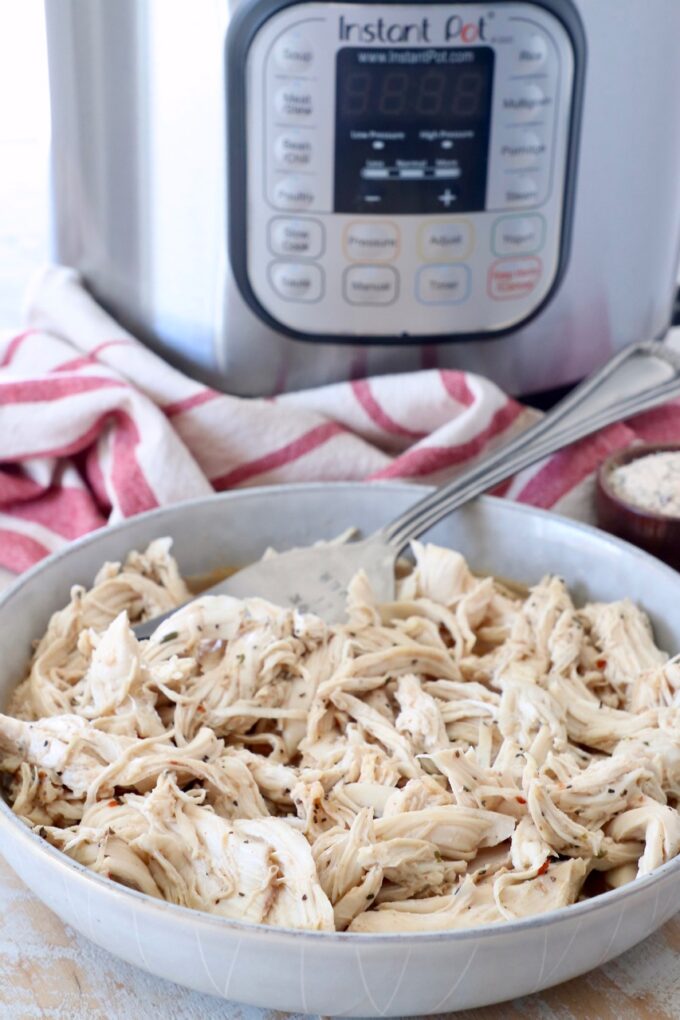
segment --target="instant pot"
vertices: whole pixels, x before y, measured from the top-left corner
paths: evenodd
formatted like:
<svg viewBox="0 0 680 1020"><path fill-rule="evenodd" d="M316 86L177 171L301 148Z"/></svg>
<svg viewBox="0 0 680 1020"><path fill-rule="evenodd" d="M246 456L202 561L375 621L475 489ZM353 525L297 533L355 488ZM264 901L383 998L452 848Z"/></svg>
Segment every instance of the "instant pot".
<svg viewBox="0 0 680 1020"><path fill-rule="evenodd" d="M232 393L263 395L365 375L436 366L462 368L486 375L517 395L571 384L628 342L662 335L669 324L675 290L680 233L680 3L676 0L494 0L488 3L327 2L320 0L48 0L46 7L53 126L52 163L55 257L79 270L95 296L128 327L171 360Z"/></svg>

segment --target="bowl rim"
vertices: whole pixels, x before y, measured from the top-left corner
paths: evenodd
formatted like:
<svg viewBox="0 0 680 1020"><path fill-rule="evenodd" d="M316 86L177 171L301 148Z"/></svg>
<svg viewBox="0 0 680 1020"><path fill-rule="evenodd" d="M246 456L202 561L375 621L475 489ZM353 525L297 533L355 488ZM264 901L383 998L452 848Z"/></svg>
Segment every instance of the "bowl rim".
<svg viewBox="0 0 680 1020"><path fill-rule="evenodd" d="M507 921L467 928L429 932L391 932L369 933L306 930L231 919L161 900L108 879L69 857L31 829L13 812L4 797L0 795L0 831L45 858L62 871L64 882L70 877L84 882L88 895L92 888L120 902L128 902L132 910L139 909L161 916L175 917L184 925L199 925L253 937L280 937L348 944L388 944L416 939L420 942L464 942L472 939L510 936L572 919L579 920L585 916L622 903L656 885L680 870L680 855L621 887L558 909L512 921ZM275 496L281 493L336 490L340 489L365 490L377 483L353 482L322 482L261 486L223 492L157 508L94 531L73 542L40 561L0 592L0 614L11 599L50 566L69 557L75 551L93 545L112 533L123 534L142 520L161 518L172 512L191 510L211 502L237 500L254 496ZM491 496L481 496L481 503L501 506L508 513L554 520L646 563L680 586L680 573L634 545L592 526L551 511ZM435 487L408 483L378 482L379 486L423 495Z"/></svg>
<svg viewBox="0 0 680 1020"><path fill-rule="evenodd" d="M609 479L611 472L616 468L653 454L667 452L673 452L680 453L680 443L651 443L641 442L622 448L611 454L602 462L597 472L597 485L608 500L622 511L642 520L665 524L669 528L674 529L676 525L680 525L680 515L666 515L653 511L624 499L612 488Z"/></svg>

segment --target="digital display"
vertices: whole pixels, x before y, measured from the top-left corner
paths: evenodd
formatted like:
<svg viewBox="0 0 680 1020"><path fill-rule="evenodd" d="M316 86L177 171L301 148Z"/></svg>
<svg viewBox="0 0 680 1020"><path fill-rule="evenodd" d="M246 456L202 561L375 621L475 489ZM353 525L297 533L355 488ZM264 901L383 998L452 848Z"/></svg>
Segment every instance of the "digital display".
<svg viewBox="0 0 680 1020"><path fill-rule="evenodd" d="M494 58L493 50L487 47L408 49L370 49L351 47L338 51L336 69L335 212L409 213L471 211L484 209Z"/></svg>

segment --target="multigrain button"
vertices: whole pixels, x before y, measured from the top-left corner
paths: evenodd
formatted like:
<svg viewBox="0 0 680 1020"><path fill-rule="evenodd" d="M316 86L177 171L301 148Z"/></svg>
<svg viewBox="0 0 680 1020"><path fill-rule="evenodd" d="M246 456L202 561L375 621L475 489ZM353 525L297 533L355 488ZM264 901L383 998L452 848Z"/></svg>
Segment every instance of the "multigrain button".
<svg viewBox="0 0 680 1020"><path fill-rule="evenodd" d="M541 35L533 34L519 39L516 48L514 58L516 72L520 74L531 74L542 68L547 56L547 43Z"/></svg>
<svg viewBox="0 0 680 1020"><path fill-rule="evenodd" d="M419 233L419 245L420 255L423 260L430 262L444 262L450 260L465 259L470 255L473 243L473 234L471 222L463 220L439 221L422 224Z"/></svg>
<svg viewBox="0 0 680 1020"><path fill-rule="evenodd" d="M276 182L273 191L273 200L275 205L280 208L290 210L303 210L312 206L316 197L313 190L304 178L286 177Z"/></svg>
<svg viewBox="0 0 680 1020"><path fill-rule="evenodd" d="M269 246L272 253L278 255L307 257L316 258L321 254L323 247L323 230L321 224L318 220L277 217L271 221L269 232Z"/></svg>
<svg viewBox="0 0 680 1020"><path fill-rule="evenodd" d="M277 165L287 170L306 169L310 165L313 155L313 147L310 132L292 131L278 135L274 143L274 154Z"/></svg>
<svg viewBox="0 0 680 1020"><path fill-rule="evenodd" d="M314 111L313 95L309 84L303 81L293 81L282 86L275 94L274 103L275 110L280 117L289 121L309 121Z"/></svg>
<svg viewBox="0 0 680 1020"><path fill-rule="evenodd" d="M421 268L417 276L416 291L418 299L424 304L457 304L463 301L468 297L470 289L470 270L468 266L459 264L452 265L429 265Z"/></svg>
<svg viewBox="0 0 680 1020"><path fill-rule="evenodd" d="M300 33L296 31L289 31L279 39L274 48L274 58L279 69L287 73L302 74L309 70L313 62L314 56L313 49L309 41Z"/></svg>
<svg viewBox="0 0 680 1020"><path fill-rule="evenodd" d="M320 268L316 265L292 262L273 262L270 267L270 280L275 291L286 300L301 302L313 302L319 300L323 291L323 280Z"/></svg>
<svg viewBox="0 0 680 1020"><path fill-rule="evenodd" d="M501 104L504 112L511 122L527 121L541 118L545 112L550 110L552 106L552 97L544 93L543 89L533 83L528 83L508 91L502 98Z"/></svg>
<svg viewBox="0 0 680 1020"><path fill-rule="evenodd" d="M345 298L349 303L357 305L387 305L392 303L396 298L398 290L398 277L396 272L393 268L386 266L353 266L346 270L344 280L344 288Z"/></svg>
<svg viewBox="0 0 680 1020"><path fill-rule="evenodd" d="M502 217L495 222L493 232L492 248L496 255L528 254L538 251L544 244L545 222L542 216L535 214L534 215Z"/></svg>
<svg viewBox="0 0 680 1020"><path fill-rule="evenodd" d="M346 257L353 261L387 262L395 258L399 252L399 231L395 223L357 222L348 223L345 229L344 236L344 248Z"/></svg>

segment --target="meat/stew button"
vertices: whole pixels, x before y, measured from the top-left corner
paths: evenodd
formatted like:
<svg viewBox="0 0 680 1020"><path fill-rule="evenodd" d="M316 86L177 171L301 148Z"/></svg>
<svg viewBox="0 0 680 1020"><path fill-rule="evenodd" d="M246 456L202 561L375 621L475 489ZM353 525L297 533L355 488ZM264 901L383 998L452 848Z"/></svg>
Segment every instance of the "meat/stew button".
<svg viewBox="0 0 680 1020"><path fill-rule="evenodd" d="M505 300L521 298L531 293L541 278L542 268L542 260L535 256L521 257L498 259L490 267L488 273L487 288L489 296L495 300Z"/></svg>

